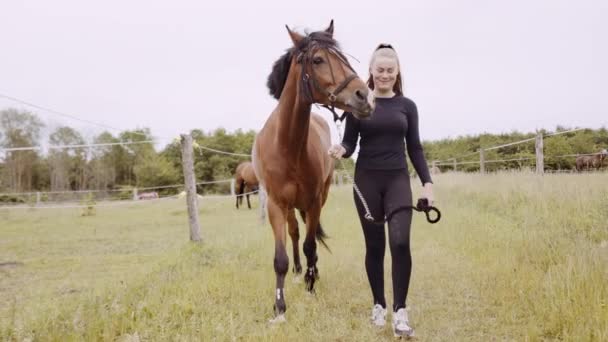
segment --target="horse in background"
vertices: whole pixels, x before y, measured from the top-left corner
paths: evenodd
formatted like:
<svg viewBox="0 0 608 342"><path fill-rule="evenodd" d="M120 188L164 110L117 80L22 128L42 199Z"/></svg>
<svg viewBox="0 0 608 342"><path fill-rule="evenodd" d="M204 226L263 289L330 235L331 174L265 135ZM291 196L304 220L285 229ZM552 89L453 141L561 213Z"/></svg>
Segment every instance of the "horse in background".
<svg viewBox="0 0 608 342"><path fill-rule="evenodd" d="M267 85L272 96L278 99L278 104L256 136L252 152L252 157L255 173L262 189L266 190L268 214L275 240L274 267L276 278L276 286L274 310L275 318L270 322L281 322L285 320L284 282L289 266L289 261L286 249L286 230L288 226L293 247L294 271L298 276L302 271L298 246L299 234L295 211L297 209L306 225L306 235L303 248L307 261L307 270L304 277L307 291L314 292L314 282L318 278L317 259L317 240L326 247L324 240L325 234L320 224L321 210L326 201L333 176L334 161L327 153L331 143L329 124L319 115L310 111L314 102L352 112L357 117L363 119L370 116L373 109L368 88L350 65L333 38L333 20L327 29L303 35L292 31L287 27L293 46L274 63Z"/></svg>
<svg viewBox="0 0 608 342"><path fill-rule="evenodd" d="M599 170L603 165L604 160L608 157L608 150L604 149L598 153L592 155L578 156L576 159L576 170L581 171L595 169Z"/></svg>
<svg viewBox="0 0 608 342"><path fill-rule="evenodd" d="M248 161L246 161L239 164L236 169L235 176L236 208L239 209L239 206L242 205L243 199L243 195L245 194L247 201L248 208L251 209L250 199L249 197L252 192L257 191L259 187L259 183L254 171L252 163Z"/></svg>

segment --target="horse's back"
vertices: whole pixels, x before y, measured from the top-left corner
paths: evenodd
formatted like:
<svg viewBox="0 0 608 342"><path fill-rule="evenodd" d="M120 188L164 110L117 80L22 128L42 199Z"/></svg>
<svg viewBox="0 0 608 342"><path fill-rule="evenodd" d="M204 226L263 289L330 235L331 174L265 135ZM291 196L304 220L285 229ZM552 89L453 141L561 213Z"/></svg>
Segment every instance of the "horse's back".
<svg viewBox="0 0 608 342"><path fill-rule="evenodd" d="M237 166L235 174L242 174L247 168L251 166L251 162L247 161L243 161L245 162L242 162Z"/></svg>

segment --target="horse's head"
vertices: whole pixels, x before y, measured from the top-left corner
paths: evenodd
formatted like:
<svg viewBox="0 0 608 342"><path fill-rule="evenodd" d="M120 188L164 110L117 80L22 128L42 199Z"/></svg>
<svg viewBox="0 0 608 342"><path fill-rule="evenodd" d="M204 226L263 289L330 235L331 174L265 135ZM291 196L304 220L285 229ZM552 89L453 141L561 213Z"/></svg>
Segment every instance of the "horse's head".
<svg viewBox="0 0 608 342"><path fill-rule="evenodd" d="M343 110L351 112L358 118L368 118L373 110L373 96L365 84L357 75L340 49L337 42L333 38L333 19L326 30L314 32L306 35L302 35L286 27L293 43L293 47L276 62L267 83L271 93L275 98L279 99L286 81L290 69L297 73L299 81L298 88L299 94L307 101L337 107Z"/></svg>

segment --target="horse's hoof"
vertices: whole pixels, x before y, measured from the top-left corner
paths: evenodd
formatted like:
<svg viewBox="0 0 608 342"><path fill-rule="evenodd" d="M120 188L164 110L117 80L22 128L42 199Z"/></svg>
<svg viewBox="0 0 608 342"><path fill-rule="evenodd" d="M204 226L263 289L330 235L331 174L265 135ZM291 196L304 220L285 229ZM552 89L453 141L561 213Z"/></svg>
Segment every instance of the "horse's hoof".
<svg viewBox="0 0 608 342"><path fill-rule="evenodd" d="M305 279L306 286L305 287L307 292L312 293L314 294L315 290L314 289L314 281L310 281L307 279Z"/></svg>
<svg viewBox="0 0 608 342"><path fill-rule="evenodd" d="M269 320L269 323L272 324L277 324L284 323L286 322L285 313L277 315L275 318Z"/></svg>

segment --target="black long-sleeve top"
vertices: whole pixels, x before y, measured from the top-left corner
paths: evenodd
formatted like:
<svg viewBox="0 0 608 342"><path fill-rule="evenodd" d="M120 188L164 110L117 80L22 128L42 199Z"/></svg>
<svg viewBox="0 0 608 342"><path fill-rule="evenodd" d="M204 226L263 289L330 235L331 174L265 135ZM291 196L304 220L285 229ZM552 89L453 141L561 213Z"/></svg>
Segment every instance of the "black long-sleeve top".
<svg viewBox="0 0 608 342"><path fill-rule="evenodd" d="M359 120L349 113L346 118L346 124L342 145L346 150L344 158L350 157L355 150L358 138L360 137L360 149L357 160L357 168L372 169L381 169L385 170L407 168L406 155L405 150L406 146L411 161L422 183L432 182L419 137L418 114L416 105L413 101L401 95L396 95L391 98L376 98L376 107L370 119Z"/></svg>

